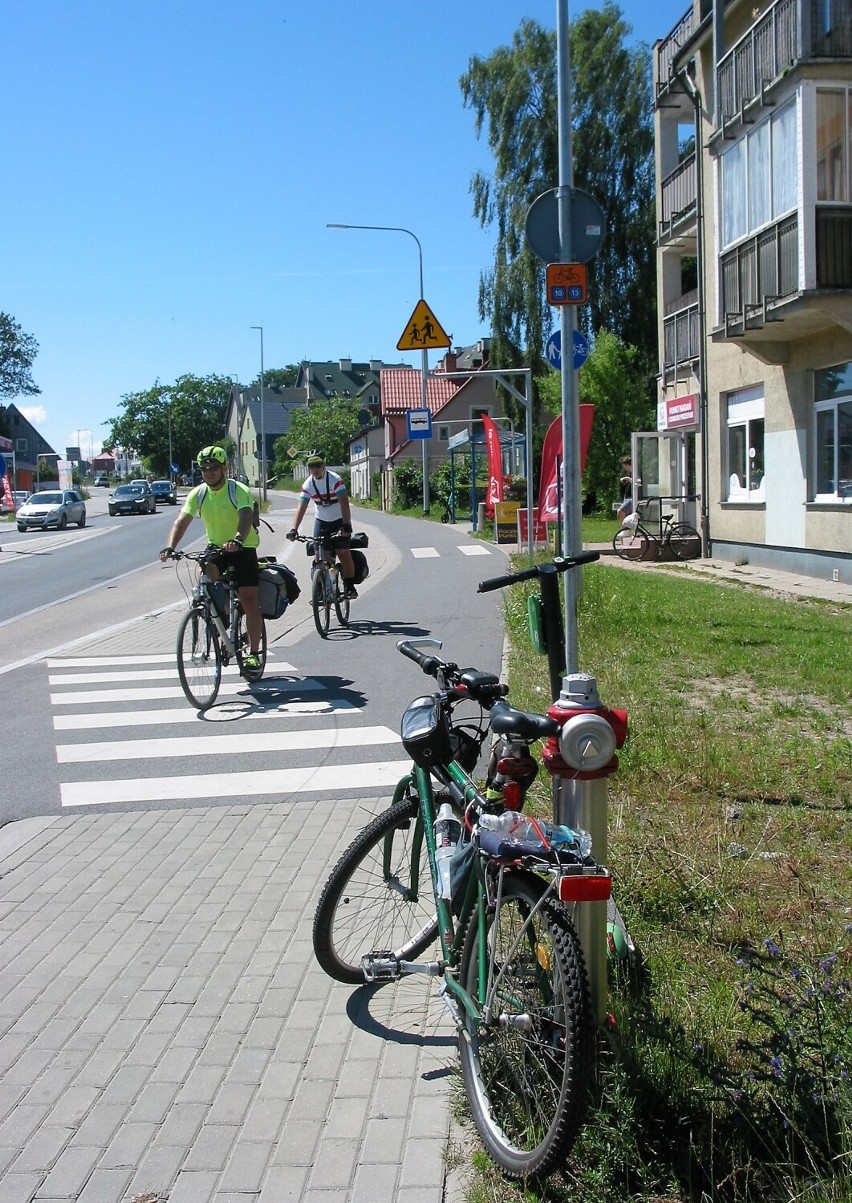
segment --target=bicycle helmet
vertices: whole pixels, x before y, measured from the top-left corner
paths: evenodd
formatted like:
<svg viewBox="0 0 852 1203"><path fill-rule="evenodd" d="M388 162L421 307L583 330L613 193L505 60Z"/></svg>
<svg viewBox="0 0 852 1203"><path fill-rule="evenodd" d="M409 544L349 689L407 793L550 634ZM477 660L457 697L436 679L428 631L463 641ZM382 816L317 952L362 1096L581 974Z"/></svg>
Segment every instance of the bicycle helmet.
<svg viewBox="0 0 852 1203"><path fill-rule="evenodd" d="M325 456L319 452L312 452L307 458L306 463L308 467L324 465L325 463Z"/></svg>
<svg viewBox="0 0 852 1203"><path fill-rule="evenodd" d="M223 448L215 445L204 447L199 453L197 459L198 466L202 467L206 461L208 464L212 461L217 462L223 465L227 465L227 455Z"/></svg>

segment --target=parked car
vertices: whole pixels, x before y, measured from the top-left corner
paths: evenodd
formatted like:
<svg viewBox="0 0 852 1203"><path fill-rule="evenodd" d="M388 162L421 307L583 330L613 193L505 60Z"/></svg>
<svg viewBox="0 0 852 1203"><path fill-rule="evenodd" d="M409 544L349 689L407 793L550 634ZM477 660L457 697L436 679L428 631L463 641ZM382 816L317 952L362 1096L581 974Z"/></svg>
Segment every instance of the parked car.
<svg viewBox="0 0 852 1203"><path fill-rule="evenodd" d="M80 494L73 490L37 491L15 512L18 530L24 532L30 528L43 529L52 526L63 529L71 522L82 528L86 522L86 506Z"/></svg>
<svg viewBox="0 0 852 1203"><path fill-rule="evenodd" d="M150 484L144 480L136 480L119 486L110 497L108 505L109 515L137 513L154 513L156 509L156 501Z"/></svg>
<svg viewBox="0 0 852 1203"><path fill-rule="evenodd" d="M0 491L0 513L9 514L14 512L29 499L30 495L29 491L11 491L11 506L6 500L5 492Z"/></svg>
<svg viewBox="0 0 852 1203"><path fill-rule="evenodd" d="M96 474L94 481L94 486L99 487L109 487L109 478L107 474L103 472Z"/></svg>
<svg viewBox="0 0 852 1203"><path fill-rule="evenodd" d="M171 481L167 480L154 480L151 486L155 499L155 503L167 503L173 505L177 505L177 493L175 484Z"/></svg>

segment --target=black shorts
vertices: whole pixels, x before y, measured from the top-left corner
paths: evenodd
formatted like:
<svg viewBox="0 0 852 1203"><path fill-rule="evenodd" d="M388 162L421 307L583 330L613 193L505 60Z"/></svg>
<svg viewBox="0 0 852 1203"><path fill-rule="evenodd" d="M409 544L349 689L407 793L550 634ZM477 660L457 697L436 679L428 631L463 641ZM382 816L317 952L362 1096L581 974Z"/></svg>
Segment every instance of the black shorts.
<svg viewBox="0 0 852 1203"><path fill-rule="evenodd" d="M329 521L323 521L318 516L315 520L313 534L315 538L324 535L330 535L340 532L344 522L343 517ZM346 540L342 539L340 543L341 548L347 546Z"/></svg>
<svg viewBox="0 0 852 1203"><path fill-rule="evenodd" d="M217 552L213 561L222 572L230 570L234 583L237 588L257 586L259 582L259 568L256 548L243 548L235 552L227 552L212 546L207 550Z"/></svg>

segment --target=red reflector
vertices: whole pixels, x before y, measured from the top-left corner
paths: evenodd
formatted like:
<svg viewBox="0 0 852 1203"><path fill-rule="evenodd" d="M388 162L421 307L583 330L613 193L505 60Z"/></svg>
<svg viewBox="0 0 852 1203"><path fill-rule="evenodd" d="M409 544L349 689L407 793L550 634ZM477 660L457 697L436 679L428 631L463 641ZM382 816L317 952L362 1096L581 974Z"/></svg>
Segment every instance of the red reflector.
<svg viewBox="0 0 852 1203"><path fill-rule="evenodd" d="M515 811L520 810L523 804L523 793L519 782L510 781L504 786L503 795L504 808Z"/></svg>
<svg viewBox="0 0 852 1203"><path fill-rule="evenodd" d="M559 899L566 902L605 901L611 896L611 877L609 873L592 873L588 874L567 875L560 878L559 885Z"/></svg>

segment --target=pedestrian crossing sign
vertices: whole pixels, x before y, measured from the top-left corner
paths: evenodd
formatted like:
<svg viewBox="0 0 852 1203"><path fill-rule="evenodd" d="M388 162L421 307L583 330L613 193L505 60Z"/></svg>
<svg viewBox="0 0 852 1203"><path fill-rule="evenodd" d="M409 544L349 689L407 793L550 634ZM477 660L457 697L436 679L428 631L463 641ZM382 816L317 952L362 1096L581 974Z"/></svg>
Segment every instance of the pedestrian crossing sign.
<svg viewBox="0 0 852 1203"><path fill-rule="evenodd" d="M425 301L421 298L418 302L397 344L397 349L401 351L447 347L451 347L451 339L444 331Z"/></svg>

